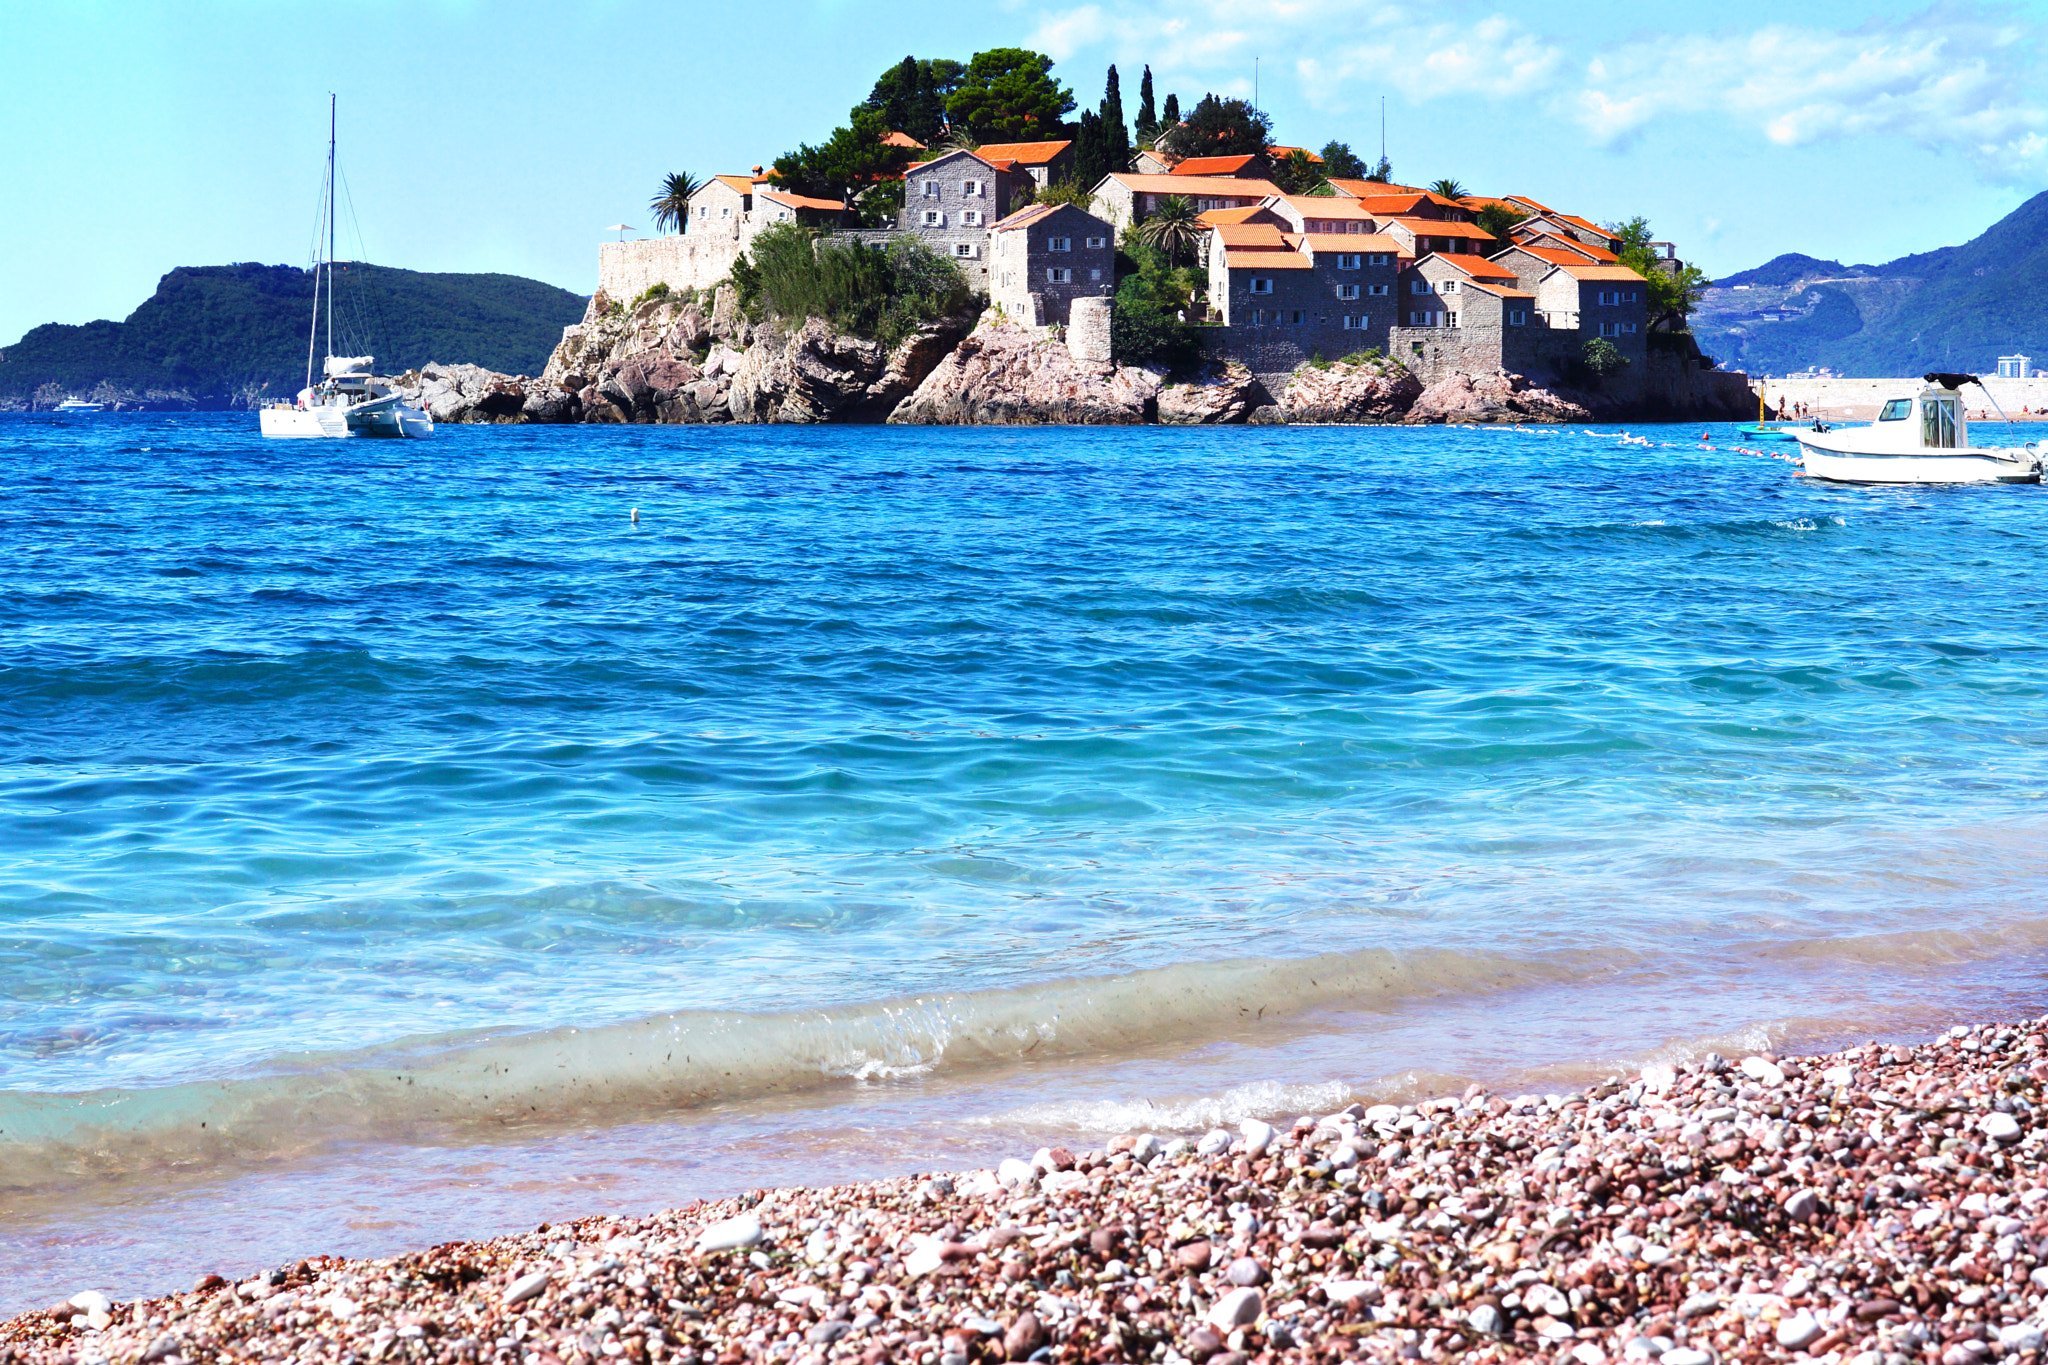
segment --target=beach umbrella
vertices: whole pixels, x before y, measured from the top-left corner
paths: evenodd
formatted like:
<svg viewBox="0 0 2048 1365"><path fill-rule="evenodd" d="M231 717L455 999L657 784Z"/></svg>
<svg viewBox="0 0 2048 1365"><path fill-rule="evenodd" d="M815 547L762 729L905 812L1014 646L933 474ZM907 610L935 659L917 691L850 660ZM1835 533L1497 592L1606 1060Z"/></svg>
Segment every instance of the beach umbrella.
<svg viewBox="0 0 2048 1365"><path fill-rule="evenodd" d="M619 241L623 242L623 232L629 230L635 230L628 225L622 224L615 224L610 226L605 230L612 230L620 233Z"/></svg>

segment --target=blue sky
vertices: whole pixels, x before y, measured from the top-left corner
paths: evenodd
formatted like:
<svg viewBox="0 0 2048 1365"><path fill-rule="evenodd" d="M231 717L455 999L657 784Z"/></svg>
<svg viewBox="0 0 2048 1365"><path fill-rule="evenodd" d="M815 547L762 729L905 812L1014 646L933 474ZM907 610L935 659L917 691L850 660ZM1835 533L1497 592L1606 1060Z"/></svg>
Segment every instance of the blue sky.
<svg viewBox="0 0 2048 1365"><path fill-rule="evenodd" d="M341 95L342 162L361 235L344 253L420 270L507 271L589 291L606 223L648 224L646 203L665 171L739 171L825 132L904 54L960 57L1000 44L1041 47L1086 104L1100 99L1105 66L1118 63L1133 112L1140 66L1150 62L1161 94L1251 93L1254 66L1280 141L1318 146L1334 137L1376 153L1381 96L1397 179L1455 177L1477 192L1521 193L1601 221L1640 214L1710 272L1739 271L1784 251L1870 261L1967 240L2048 183L2048 80L2041 76L2048 5L1695 2L1551 6L1327 0L1183 0L1178 4L765 0L715 6L620 0L326 0L0 0L0 345L40 322L125 317L173 265L309 260L330 89Z"/></svg>

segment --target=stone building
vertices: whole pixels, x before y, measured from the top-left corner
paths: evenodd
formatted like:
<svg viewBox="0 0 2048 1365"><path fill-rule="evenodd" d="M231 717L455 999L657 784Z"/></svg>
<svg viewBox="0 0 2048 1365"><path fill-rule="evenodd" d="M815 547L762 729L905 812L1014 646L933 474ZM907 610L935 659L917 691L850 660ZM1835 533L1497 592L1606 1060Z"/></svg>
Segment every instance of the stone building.
<svg viewBox="0 0 2048 1365"><path fill-rule="evenodd" d="M753 210L753 196L757 185L768 187L761 167L755 166L752 175L715 175L704 182L689 198L689 235L743 236Z"/></svg>
<svg viewBox="0 0 2048 1365"><path fill-rule="evenodd" d="M1150 215L1162 200L1175 196L1187 198L1198 211L1222 208L1255 207L1281 195L1279 189L1268 181L1236 178L1141 174L1121 172L1108 174L1094 189L1093 210L1112 223L1118 232Z"/></svg>
<svg viewBox="0 0 2048 1365"><path fill-rule="evenodd" d="M956 150L906 169L904 206L898 217L898 231L919 237L928 246L954 260L975 288L986 291L989 287L987 252L990 229L1007 214L1009 201L1021 187L1011 161L992 163L974 151Z"/></svg>
<svg viewBox="0 0 2048 1365"><path fill-rule="evenodd" d="M1073 143L1068 140L1029 143L983 144L975 153L994 166L1009 161L1012 172L1040 188L1071 177L1074 163Z"/></svg>
<svg viewBox="0 0 2048 1365"><path fill-rule="evenodd" d="M1377 230L1399 241L1402 251L1414 259L1434 253L1477 254L1493 248L1496 240L1476 224L1438 219L1401 216L1383 217L1375 215Z"/></svg>
<svg viewBox="0 0 2048 1365"><path fill-rule="evenodd" d="M1029 205L996 224L989 237L990 297L1012 318L1031 325L1067 324L1073 299L1087 297L1108 297L1114 294L1116 250L1110 223L1073 205Z"/></svg>
<svg viewBox="0 0 2048 1365"><path fill-rule="evenodd" d="M774 224L792 222L827 229L839 226L844 214L844 206L840 201L804 196L788 192L761 187L754 193L754 208L750 218L751 232L744 234L749 237Z"/></svg>
<svg viewBox="0 0 2048 1365"><path fill-rule="evenodd" d="M1210 230L1208 303L1226 335L1210 338L1210 350L1242 360L1257 373L1282 373L1318 355L1331 359L1385 344L1393 313L1400 258L1391 240L1373 235L1287 233L1268 223L1218 225Z"/></svg>
<svg viewBox="0 0 2048 1365"><path fill-rule="evenodd" d="M1481 375L1502 369L1524 374L1550 365L1537 336L1544 330L1536 315L1537 295L1523 288L1513 271L1476 255L1434 254L1418 259L1400 273L1398 302L1400 315L1389 336L1389 352L1428 382L1454 369Z"/></svg>
<svg viewBox="0 0 2048 1365"><path fill-rule="evenodd" d="M1302 233L1331 234L1372 234L1376 232L1376 219L1358 200L1340 196L1281 196L1264 206L1285 221L1291 231Z"/></svg>
<svg viewBox="0 0 2048 1365"><path fill-rule="evenodd" d="M1624 265L1566 263L1556 265L1535 284L1536 303L1549 327L1609 339L1626 354L1644 349L1643 331L1647 315L1647 293L1643 277Z"/></svg>
<svg viewBox="0 0 2048 1365"><path fill-rule="evenodd" d="M1266 157L1253 154L1247 155L1191 157L1174 163L1168 172L1173 175L1212 178L1216 177L1268 181L1272 180L1272 165Z"/></svg>

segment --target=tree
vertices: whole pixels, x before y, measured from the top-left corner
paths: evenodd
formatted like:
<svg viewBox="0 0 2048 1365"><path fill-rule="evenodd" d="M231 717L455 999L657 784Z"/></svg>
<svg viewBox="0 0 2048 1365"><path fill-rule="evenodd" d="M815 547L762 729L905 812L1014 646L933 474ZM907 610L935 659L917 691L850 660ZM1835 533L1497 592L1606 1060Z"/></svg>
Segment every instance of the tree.
<svg viewBox="0 0 2048 1365"><path fill-rule="evenodd" d="M1162 110L1160 124L1162 132L1181 122L1180 108L1177 94L1167 93Z"/></svg>
<svg viewBox="0 0 2048 1365"><path fill-rule="evenodd" d="M1099 111L1103 153L1107 171L1123 172L1130 169L1132 152L1129 132L1125 121L1120 92L1119 74L1113 64L1107 71L1105 94Z"/></svg>
<svg viewBox="0 0 2048 1365"><path fill-rule="evenodd" d="M1600 378L1605 378L1619 371L1629 363L1627 357L1621 355L1612 342L1603 337L1594 337L1586 340L1582 349L1582 360L1586 369Z"/></svg>
<svg viewBox="0 0 2048 1365"><path fill-rule="evenodd" d="M1271 118L1242 99L1232 98L1220 99L1212 93L1205 95L1186 119L1167 131L1163 145L1176 157L1262 155L1270 143Z"/></svg>
<svg viewBox="0 0 2048 1365"><path fill-rule="evenodd" d="M1099 183L1110 168L1107 156L1105 131L1100 118L1093 111L1082 110L1073 131L1074 153L1074 179L1081 184L1092 186Z"/></svg>
<svg viewBox="0 0 2048 1365"><path fill-rule="evenodd" d="M1455 201L1462 201L1468 193L1459 182L1452 178L1443 178L1434 182L1428 187L1431 192L1441 197Z"/></svg>
<svg viewBox="0 0 2048 1365"><path fill-rule="evenodd" d="M1072 93L1049 74L1054 61L1049 56L1019 48L995 48L972 56L958 88L945 102L950 123L964 126L982 140L1033 141L1057 137L1066 116L1076 106Z"/></svg>
<svg viewBox="0 0 2048 1365"><path fill-rule="evenodd" d="M1149 146L1158 135L1159 122L1155 107L1153 81L1149 65L1145 65L1141 79L1139 108L1134 133L1138 145Z"/></svg>
<svg viewBox="0 0 2048 1365"><path fill-rule="evenodd" d="M1486 204L1477 214L1477 225L1504 246L1512 241L1512 229L1527 218L1528 214L1518 213L1499 202Z"/></svg>
<svg viewBox="0 0 2048 1365"><path fill-rule="evenodd" d="M1119 277L1111 323L1111 351L1120 363L1132 365L1159 364L1178 371L1189 369L1200 356L1194 330L1184 319L1198 282L1192 270L1172 269L1158 246L1147 238L1142 228L1130 228L1122 236L1118 261Z"/></svg>
<svg viewBox="0 0 2048 1365"><path fill-rule="evenodd" d="M1076 180L1058 180L1036 190L1029 202L1044 205L1072 204L1086 211L1093 212L1093 183Z"/></svg>
<svg viewBox="0 0 2048 1365"><path fill-rule="evenodd" d="M1646 285L1646 309L1649 325L1676 331L1688 330L1689 316L1714 282L1696 267L1683 263L1674 271L1662 263L1665 259L1652 249L1653 232L1647 219L1640 216L1622 223L1604 225L1619 243L1620 262L1644 278Z"/></svg>
<svg viewBox="0 0 2048 1365"><path fill-rule="evenodd" d="M657 231L675 230L687 232L689 217L689 198L703 185L687 172L668 174L663 180L661 190L651 201L649 207Z"/></svg>
<svg viewBox="0 0 2048 1365"><path fill-rule="evenodd" d="M1284 193L1292 195L1310 195L1325 182L1324 170L1303 149L1295 149L1273 166L1273 179Z"/></svg>
<svg viewBox="0 0 2048 1365"><path fill-rule="evenodd" d="M1364 177L1366 169L1362 162L1344 142L1332 141L1321 150L1324 176L1333 179L1358 179Z"/></svg>
<svg viewBox="0 0 2048 1365"><path fill-rule="evenodd" d="M903 131L928 147L944 135L946 124L945 100L957 89L965 69L960 62L944 59L917 59L908 56L878 79L869 97L857 110L870 110L881 114L889 129Z"/></svg>
<svg viewBox="0 0 2048 1365"><path fill-rule="evenodd" d="M1197 247L1204 230L1199 223L1199 212L1189 198L1179 195L1172 195L1160 201L1153 214L1140 228L1141 238L1166 253L1170 264L1176 265L1183 251L1192 254Z"/></svg>
<svg viewBox="0 0 2048 1365"><path fill-rule="evenodd" d="M1365 178L1369 181L1380 183L1389 183L1391 179L1391 164L1389 159L1383 154L1375 167Z"/></svg>
<svg viewBox="0 0 2048 1365"><path fill-rule="evenodd" d="M768 178L776 187L793 193L848 202L870 187L899 176L912 157L910 149L885 145L882 140L889 130L883 112L863 107L855 110L849 125L836 129L822 146L805 145L776 158Z"/></svg>

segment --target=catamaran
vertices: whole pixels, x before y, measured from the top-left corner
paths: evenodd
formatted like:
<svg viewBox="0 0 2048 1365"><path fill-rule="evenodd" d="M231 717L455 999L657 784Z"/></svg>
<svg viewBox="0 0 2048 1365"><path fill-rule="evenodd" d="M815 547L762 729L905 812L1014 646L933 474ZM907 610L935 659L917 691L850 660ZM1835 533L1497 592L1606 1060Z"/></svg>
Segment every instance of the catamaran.
<svg viewBox="0 0 2048 1365"><path fill-rule="evenodd" d="M1976 384L1990 394L1976 375L1937 372L1925 375L1925 388L1917 394L1891 397L1882 407L1874 424L1834 429L1822 423L1797 433L1806 475L1831 481L1882 484L1969 483L2040 483L2044 458L2037 441L2006 445L1974 446L1959 391L1966 384Z"/></svg>
<svg viewBox="0 0 2048 1365"><path fill-rule="evenodd" d="M428 414L406 404L403 395L373 373L373 356L336 356L333 349L333 315L335 236L335 100L330 95L330 139L327 162L326 247L324 259L315 262L313 313L309 334L306 385L292 402L278 401L260 410L260 429L265 437L345 438L354 436L423 437L433 434L433 424ZM325 306L325 353L318 382L313 377L314 357L321 330L323 295Z"/></svg>

